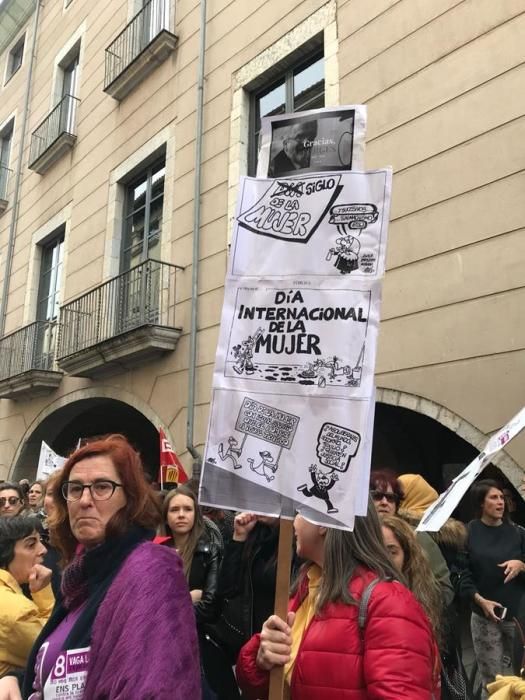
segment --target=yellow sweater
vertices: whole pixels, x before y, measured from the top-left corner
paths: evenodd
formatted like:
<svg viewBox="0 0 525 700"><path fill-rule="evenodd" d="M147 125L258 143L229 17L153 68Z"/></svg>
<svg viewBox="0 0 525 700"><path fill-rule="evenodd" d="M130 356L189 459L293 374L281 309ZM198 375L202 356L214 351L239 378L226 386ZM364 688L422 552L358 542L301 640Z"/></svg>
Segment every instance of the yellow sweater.
<svg viewBox="0 0 525 700"><path fill-rule="evenodd" d="M0 569L0 675L12 670L24 668L31 649L36 638L47 621L54 606L54 598L50 584L39 592L32 594L33 601L29 600L24 594L20 586L10 573L4 569Z"/></svg>
<svg viewBox="0 0 525 700"><path fill-rule="evenodd" d="M290 696L290 689L293 670L301 642L304 634L314 616L322 572L319 566L314 564L307 570L308 584L308 594L301 604L297 611L292 629L292 645L290 657L290 661L285 665L285 675L284 698L287 700Z"/></svg>
<svg viewBox="0 0 525 700"><path fill-rule="evenodd" d="M487 685L491 700L525 700L525 682L516 676L505 677L497 675L495 681Z"/></svg>

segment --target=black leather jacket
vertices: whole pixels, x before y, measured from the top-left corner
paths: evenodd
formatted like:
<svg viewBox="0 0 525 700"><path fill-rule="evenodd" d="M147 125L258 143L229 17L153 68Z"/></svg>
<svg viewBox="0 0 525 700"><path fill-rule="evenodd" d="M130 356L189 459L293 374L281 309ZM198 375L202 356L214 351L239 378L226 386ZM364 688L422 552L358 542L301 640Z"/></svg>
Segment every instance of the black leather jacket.
<svg viewBox="0 0 525 700"><path fill-rule="evenodd" d="M217 586L221 555L219 548L204 535L198 541L193 558L189 578L189 590L202 590L202 599L195 604L197 626L201 627L205 624L214 622L217 618L219 613L219 607L217 593Z"/></svg>

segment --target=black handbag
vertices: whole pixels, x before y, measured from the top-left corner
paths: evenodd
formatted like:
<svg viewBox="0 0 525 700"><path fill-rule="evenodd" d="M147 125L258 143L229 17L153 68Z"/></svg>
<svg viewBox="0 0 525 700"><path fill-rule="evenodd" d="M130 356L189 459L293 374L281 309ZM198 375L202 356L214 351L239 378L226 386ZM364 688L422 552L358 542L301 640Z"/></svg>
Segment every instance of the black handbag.
<svg viewBox="0 0 525 700"><path fill-rule="evenodd" d="M441 674L442 694L442 700L468 700L467 687L466 678L462 662L457 651L454 651L455 656L454 663L442 664Z"/></svg>
<svg viewBox="0 0 525 700"><path fill-rule="evenodd" d="M215 643L219 645L227 657L232 666L235 664L241 647L248 641L248 635L244 629L244 625L242 611L242 603L240 598L224 599L221 614L217 622L207 627L206 632Z"/></svg>

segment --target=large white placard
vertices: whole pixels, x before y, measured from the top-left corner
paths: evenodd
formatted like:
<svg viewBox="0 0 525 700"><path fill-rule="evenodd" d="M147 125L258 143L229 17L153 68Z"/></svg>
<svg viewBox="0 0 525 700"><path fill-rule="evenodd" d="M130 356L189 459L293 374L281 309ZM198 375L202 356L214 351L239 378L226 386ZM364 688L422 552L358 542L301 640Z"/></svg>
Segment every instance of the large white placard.
<svg viewBox="0 0 525 700"><path fill-rule="evenodd" d="M451 515L469 488L482 471L490 462L493 456L499 451L525 427L525 407L500 430L495 433L488 441L483 451L454 479L449 487L425 512L417 528L418 531L437 532Z"/></svg>
<svg viewBox="0 0 525 700"><path fill-rule="evenodd" d="M356 515L366 514L375 399L374 373L391 185L391 169L368 172L330 172L283 180L245 178L241 183L213 382L213 394L199 501L207 505L291 518L299 511L312 522L351 529ZM337 252L338 238L349 245Z"/></svg>
<svg viewBox="0 0 525 700"><path fill-rule="evenodd" d="M364 156L367 112L365 105L347 105L265 117L261 118L260 145L257 172L257 177L283 177L312 172L364 169Z"/></svg>

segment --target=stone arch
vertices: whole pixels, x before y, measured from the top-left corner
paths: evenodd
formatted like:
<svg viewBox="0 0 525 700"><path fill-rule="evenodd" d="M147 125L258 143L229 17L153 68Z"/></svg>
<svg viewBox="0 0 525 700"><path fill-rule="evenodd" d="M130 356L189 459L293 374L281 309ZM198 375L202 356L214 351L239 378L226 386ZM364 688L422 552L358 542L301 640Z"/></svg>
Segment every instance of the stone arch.
<svg viewBox="0 0 525 700"><path fill-rule="evenodd" d="M485 434L465 419L441 405L426 398L394 389L377 387L376 392L376 402L407 409L426 416L436 421L458 435L465 441L481 452L490 436ZM502 449L491 461L499 468L517 489L521 484L524 472L515 460Z"/></svg>
<svg viewBox="0 0 525 700"><path fill-rule="evenodd" d="M63 435L66 426L82 417L83 411L92 411L99 406L99 410L110 407L122 410L124 416L128 416L134 425L142 425L144 430L149 436L149 444L154 438L154 429L157 449L158 449L158 438L155 434L159 427L163 428L168 438L171 439L169 429L150 406L128 391L111 387L101 387L77 390L59 398L46 406L32 421L26 429L13 458L8 477L16 480L23 477L31 478L35 474L41 440L45 440L58 452L65 447L72 449L74 444L66 444ZM118 426L113 419L110 430L115 431ZM126 433L126 425L119 431ZM100 433L109 431L101 429ZM141 446L140 439L136 441Z"/></svg>

